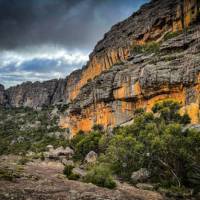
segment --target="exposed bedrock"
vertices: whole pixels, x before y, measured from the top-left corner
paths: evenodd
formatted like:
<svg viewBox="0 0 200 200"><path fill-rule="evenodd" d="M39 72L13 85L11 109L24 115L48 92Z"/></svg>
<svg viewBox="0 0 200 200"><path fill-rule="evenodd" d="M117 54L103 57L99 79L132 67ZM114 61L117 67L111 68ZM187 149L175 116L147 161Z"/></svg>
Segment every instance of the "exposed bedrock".
<svg viewBox="0 0 200 200"><path fill-rule="evenodd" d="M134 118L134 111L138 108L146 108L148 112L157 101L167 99L174 99L180 102L182 106L181 112L183 113L187 112L192 119L192 123L199 123L199 104L200 97L199 93L200 89L200 38L200 25L195 25L188 30L187 35L182 33L175 37L161 43L159 53L146 53L134 55L127 61L123 64L115 65L83 86L75 99L70 105L68 110L61 120L61 126L70 129L73 134L80 130L89 131L94 124L101 124L107 127L114 127L128 122Z"/></svg>

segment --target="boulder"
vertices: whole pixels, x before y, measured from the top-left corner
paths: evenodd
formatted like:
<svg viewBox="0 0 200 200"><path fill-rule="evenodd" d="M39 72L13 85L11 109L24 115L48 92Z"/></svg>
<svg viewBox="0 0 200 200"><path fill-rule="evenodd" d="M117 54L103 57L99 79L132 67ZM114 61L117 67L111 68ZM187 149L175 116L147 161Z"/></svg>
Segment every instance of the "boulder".
<svg viewBox="0 0 200 200"><path fill-rule="evenodd" d="M154 190L154 186L150 184L143 183L139 183L135 186L138 188L144 190Z"/></svg>
<svg viewBox="0 0 200 200"><path fill-rule="evenodd" d="M131 179L133 183L142 182L146 181L150 176L150 172L145 168L141 168L141 169L137 171L132 173L131 178Z"/></svg>
<svg viewBox="0 0 200 200"><path fill-rule="evenodd" d="M73 168L72 173L75 175L77 175L81 178L85 177L87 173L86 172L86 171L77 167L75 168Z"/></svg>
<svg viewBox="0 0 200 200"><path fill-rule="evenodd" d="M50 151L45 153L45 157L50 158L48 159L52 159L59 160L60 158L61 156L63 160L64 157L67 159L73 158L72 157L74 153L74 152L70 147L66 147L65 150L63 147L59 147L56 149L52 149L52 148L49 150Z"/></svg>
<svg viewBox="0 0 200 200"><path fill-rule="evenodd" d="M97 155L94 151L90 151L86 156L85 159L86 163L95 163L97 159Z"/></svg>
<svg viewBox="0 0 200 200"><path fill-rule="evenodd" d="M45 148L49 151L52 151L54 149L53 145L49 145Z"/></svg>

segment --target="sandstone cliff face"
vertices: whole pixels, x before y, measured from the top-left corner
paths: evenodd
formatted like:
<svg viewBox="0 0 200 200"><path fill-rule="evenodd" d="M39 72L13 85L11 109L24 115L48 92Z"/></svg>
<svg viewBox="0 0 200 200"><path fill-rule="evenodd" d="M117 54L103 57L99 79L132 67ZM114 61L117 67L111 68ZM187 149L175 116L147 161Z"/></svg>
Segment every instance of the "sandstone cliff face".
<svg viewBox="0 0 200 200"><path fill-rule="evenodd" d="M86 84L88 80L92 79L98 75L102 72L108 69L113 65L122 61L126 60L129 55L132 48L135 44L142 44L148 41L157 41L161 40L164 34L171 31L179 31L183 29L183 27L188 27L192 22L196 20L199 10L199 0L154 0L149 3L144 5L139 11L135 13L126 20L115 25L112 28L96 46L94 50L90 56L90 60L86 67L83 71L80 81L74 86L73 91L70 96L70 99L73 100L79 93L82 86Z"/></svg>
<svg viewBox="0 0 200 200"><path fill-rule="evenodd" d="M160 100L170 98L175 99L181 103L183 107L181 112L187 112L191 117L193 123L199 123L199 102L200 78L199 74L200 66L200 46L199 42L200 38L200 29L199 25L194 23L199 21L199 1L195 0L174 1L155 0L144 6L136 13L126 20L114 26L109 33L105 34L104 39L97 44L94 51L90 56L90 61L85 69L82 70L80 81L75 85L70 94L69 98L71 102L70 107L61 120L61 126L69 129L73 135L80 130L89 131L94 124L101 124L107 127L112 127L120 125L129 121L134 118L134 110L141 107L150 110L154 103ZM148 43L150 41L154 41L159 42L159 52L155 53L144 52L140 53L131 51L135 45ZM163 37L168 33L175 32L181 30L181 34L174 35L173 38L167 40ZM122 61L125 64L116 64Z"/></svg>

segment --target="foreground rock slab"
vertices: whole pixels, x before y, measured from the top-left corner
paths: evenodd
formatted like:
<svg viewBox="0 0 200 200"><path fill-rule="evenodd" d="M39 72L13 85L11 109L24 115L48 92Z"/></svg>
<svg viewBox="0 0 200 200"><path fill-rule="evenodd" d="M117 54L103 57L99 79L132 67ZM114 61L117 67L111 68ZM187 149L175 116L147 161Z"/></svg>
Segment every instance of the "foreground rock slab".
<svg viewBox="0 0 200 200"><path fill-rule="evenodd" d="M73 200L114 200L160 200L165 199L159 194L154 192L142 190L136 188L125 184L118 184L117 190L110 190L105 188L101 188L93 185L75 181L70 181L65 178L62 173L63 169L63 165L58 162L47 162L36 161L27 163L22 174L22 177L17 179L13 182L0 180L0 199L7 200L28 200ZM6 162L4 158L4 166Z"/></svg>

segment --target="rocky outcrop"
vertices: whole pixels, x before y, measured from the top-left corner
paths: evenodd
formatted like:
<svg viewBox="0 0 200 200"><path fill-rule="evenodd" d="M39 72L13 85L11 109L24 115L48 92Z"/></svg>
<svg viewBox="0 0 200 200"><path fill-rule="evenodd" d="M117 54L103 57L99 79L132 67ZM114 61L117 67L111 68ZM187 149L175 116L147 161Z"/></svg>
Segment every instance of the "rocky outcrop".
<svg viewBox="0 0 200 200"><path fill-rule="evenodd" d="M5 171L12 171L12 174L16 173L17 180L11 181L0 179L0 200L22 200L26 199L37 200L42 200L46 199L51 200L89 200L163 200L166 198L158 193L153 191L149 191L138 189L130 185L123 183L122 185L120 182L115 190L111 190L104 188L98 187L94 185L81 182L68 180L63 174L63 170L64 166L58 162L34 160L21 167L19 172L19 162L20 158L17 158L12 155L0 157L1 169L5 169ZM83 177L86 173L84 171L78 168L74 168L73 171L75 174Z"/></svg>
<svg viewBox="0 0 200 200"><path fill-rule="evenodd" d="M13 107L26 107L37 108L39 107L60 104L65 104L69 102L69 94L71 93L71 89L80 79L81 70L76 70L78 71L75 71L64 79L60 79L58 80L56 79L48 81L40 82L26 82L20 85L8 88L9 89L5 90L3 85L0 85L0 105L5 105Z"/></svg>
<svg viewBox="0 0 200 200"><path fill-rule="evenodd" d="M187 27L197 19L199 12L199 0L152 0L151 2L142 6L140 10L134 14L124 21L119 23L112 27L112 28L109 32L105 34L103 39L99 41L90 56L90 60L85 68L83 69L80 81L74 86L73 91L70 95L70 101L76 98L80 91L81 87L85 85L89 80L93 79L104 71L109 69L110 67L127 59L133 47L138 44L143 44L149 41L160 41L166 33L173 31L180 31Z"/></svg>
<svg viewBox="0 0 200 200"><path fill-rule="evenodd" d="M17 86L9 88L6 92L8 100L8 104L13 107L23 107L21 106L35 108L43 106L48 106L48 105L56 103L62 100L64 91L65 84L66 84L64 80L60 79L62 80L52 80L43 82L43 83L39 82L31 83L32 82L27 82Z"/></svg>
<svg viewBox="0 0 200 200"><path fill-rule="evenodd" d="M133 119L134 117L134 111L138 108L145 108L148 112L157 101L169 98L175 99L181 103L183 107L181 112L187 112L192 119L193 123L199 123L199 108L200 98L199 94L200 88L200 25L193 25L187 32L187 34L181 33L168 40L163 40L160 44L159 52L155 53L146 52L138 54L134 52L124 64L116 65L90 81L81 88L80 92L68 109L68 111L64 117L65 121L64 125L70 129L73 134L80 130L87 131L91 130L94 124L101 124L105 127L113 127L118 126Z"/></svg>

